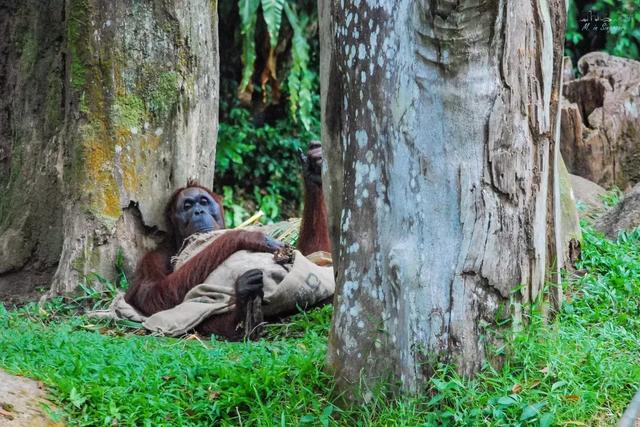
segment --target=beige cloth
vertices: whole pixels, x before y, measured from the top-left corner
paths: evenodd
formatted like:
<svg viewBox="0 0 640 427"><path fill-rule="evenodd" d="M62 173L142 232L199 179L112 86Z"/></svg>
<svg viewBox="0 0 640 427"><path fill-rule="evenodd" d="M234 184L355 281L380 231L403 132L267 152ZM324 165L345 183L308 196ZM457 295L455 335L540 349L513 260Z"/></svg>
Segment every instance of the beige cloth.
<svg viewBox="0 0 640 427"><path fill-rule="evenodd" d="M296 249L293 264L280 265L274 262L272 254L243 251L236 252L208 276L205 281L188 292L182 303L170 309L156 313L146 318L125 302L122 296L116 297L109 310L91 313L98 317L113 317L141 322L146 329L168 336L179 336L194 328L207 318L213 315L229 312L235 308L234 301L236 279L250 269L259 269L263 271L264 293L262 308L264 315L268 317L294 312L298 309L306 309L332 296L335 289L335 285L332 267L315 265ZM199 235L187 244L174 261L176 269L198 253L222 233L216 232L205 235Z"/></svg>

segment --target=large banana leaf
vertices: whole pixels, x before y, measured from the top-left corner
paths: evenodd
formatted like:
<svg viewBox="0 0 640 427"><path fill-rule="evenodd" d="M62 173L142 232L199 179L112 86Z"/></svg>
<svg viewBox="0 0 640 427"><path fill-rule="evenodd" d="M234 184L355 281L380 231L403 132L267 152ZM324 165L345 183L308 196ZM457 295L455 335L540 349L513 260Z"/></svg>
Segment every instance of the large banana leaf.
<svg viewBox="0 0 640 427"><path fill-rule="evenodd" d="M270 45L273 50L276 46L278 41L278 36L281 24L282 16L282 12L287 0L261 0L263 16L267 27L270 39Z"/></svg>
<svg viewBox="0 0 640 427"><path fill-rule="evenodd" d="M242 61L244 66L242 74L242 79L239 90L244 91L251 81L254 69L254 64L256 59L255 38L255 32L257 17L257 10L261 0L239 0L238 4L241 23L242 47Z"/></svg>
<svg viewBox="0 0 640 427"><path fill-rule="evenodd" d="M288 20L293 30L292 47L292 65L288 76L287 83L289 91L290 110L293 118L299 118L306 129L310 129L310 120L311 112L313 107L311 99L311 84L312 78L309 74L308 68L309 56L309 45L305 35L306 20L299 18L294 8L285 2L284 10Z"/></svg>

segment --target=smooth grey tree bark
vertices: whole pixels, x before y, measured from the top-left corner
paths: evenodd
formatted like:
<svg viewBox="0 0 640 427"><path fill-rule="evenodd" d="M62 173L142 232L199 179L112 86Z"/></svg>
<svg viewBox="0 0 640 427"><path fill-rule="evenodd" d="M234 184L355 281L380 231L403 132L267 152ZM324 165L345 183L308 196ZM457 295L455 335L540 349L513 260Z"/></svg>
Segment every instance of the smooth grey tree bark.
<svg viewBox="0 0 640 427"><path fill-rule="evenodd" d="M321 83L323 148L327 158L324 185L329 208L337 286L327 362L340 387L365 393L382 382L397 384L402 391L418 392L439 361L454 362L465 375L476 372L486 358L486 345L494 339L495 319L513 312L517 321L525 305L541 295L548 265L556 265L557 207L557 119L565 12L565 0L468 0L320 1Z"/></svg>
<svg viewBox="0 0 640 427"><path fill-rule="evenodd" d="M72 291L88 272L95 271L109 277L118 251L124 252L126 268L131 270L140 254L153 245L159 231L164 228L163 207L169 194L192 177L209 186L213 183L217 126L218 82L217 2L208 0L178 0L105 2L96 0L55 0L42 7L42 2L15 2L0 20L0 27L9 39L3 43L10 55L1 68L11 80L2 85L4 110L12 113L1 125L3 158L1 181L4 201L0 216L0 274L8 284L23 271L43 271L51 284L51 294Z"/></svg>

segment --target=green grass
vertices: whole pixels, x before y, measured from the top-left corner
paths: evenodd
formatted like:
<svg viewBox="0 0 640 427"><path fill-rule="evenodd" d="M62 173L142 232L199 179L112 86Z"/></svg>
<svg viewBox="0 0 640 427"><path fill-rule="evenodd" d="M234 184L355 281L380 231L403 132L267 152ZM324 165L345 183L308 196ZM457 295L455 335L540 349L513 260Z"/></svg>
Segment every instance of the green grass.
<svg viewBox="0 0 640 427"><path fill-rule="evenodd" d="M624 192L617 186L613 186L610 190L608 190L605 194L600 197L603 203L605 208L611 208L617 205L621 201L624 196Z"/></svg>
<svg viewBox="0 0 640 427"><path fill-rule="evenodd" d="M448 366L441 366L422 396L401 401L380 395L365 405L352 409L338 409L330 378L323 370L331 307L296 316L288 324L269 326L268 339L255 343L228 343L215 341L182 340L133 335L130 330L118 325L93 324L86 318L69 316L65 305L57 302L44 313L33 306L7 312L0 309L0 368L41 380L51 388L54 401L63 411L70 425L354 425L498 425L614 425L640 383L640 231L624 234L613 244L585 227L581 268L588 273L567 283L568 299L555 322L547 326L535 315L525 329L509 338L507 346L496 351L508 360L499 370L488 365L474 380L461 378Z"/></svg>

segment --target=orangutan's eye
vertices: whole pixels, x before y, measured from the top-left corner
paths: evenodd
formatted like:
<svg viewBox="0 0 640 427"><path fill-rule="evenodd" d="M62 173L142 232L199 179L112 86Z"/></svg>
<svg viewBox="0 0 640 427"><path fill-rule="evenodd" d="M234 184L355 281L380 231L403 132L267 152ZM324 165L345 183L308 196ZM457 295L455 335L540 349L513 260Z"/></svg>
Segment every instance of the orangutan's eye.
<svg viewBox="0 0 640 427"><path fill-rule="evenodd" d="M206 197L202 197L201 200L201 204L206 205L210 202L209 201Z"/></svg>
<svg viewBox="0 0 640 427"><path fill-rule="evenodd" d="M184 210L188 210L193 206L193 202L191 201L185 201L184 206Z"/></svg>

